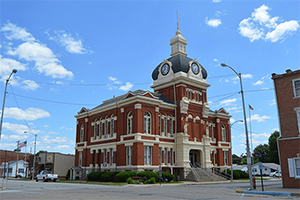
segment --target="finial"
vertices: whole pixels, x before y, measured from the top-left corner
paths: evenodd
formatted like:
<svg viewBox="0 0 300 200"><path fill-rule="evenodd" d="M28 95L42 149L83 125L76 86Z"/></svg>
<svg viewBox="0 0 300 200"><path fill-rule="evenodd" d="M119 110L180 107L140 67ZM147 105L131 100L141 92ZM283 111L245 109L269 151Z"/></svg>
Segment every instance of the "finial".
<svg viewBox="0 0 300 200"><path fill-rule="evenodd" d="M182 34L181 33L179 29L179 18L178 9L177 12L177 28L176 35Z"/></svg>

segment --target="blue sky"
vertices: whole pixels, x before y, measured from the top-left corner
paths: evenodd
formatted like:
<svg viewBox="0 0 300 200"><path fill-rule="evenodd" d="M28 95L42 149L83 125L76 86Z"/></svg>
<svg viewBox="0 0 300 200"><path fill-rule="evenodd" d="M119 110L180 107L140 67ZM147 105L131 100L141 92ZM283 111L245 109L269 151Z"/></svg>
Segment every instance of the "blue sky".
<svg viewBox="0 0 300 200"><path fill-rule="evenodd" d="M211 85L208 89L208 101L211 109L216 110L223 107L232 115L231 122L243 119L239 80L229 68L223 68L219 65L223 62L242 73L248 119L249 115L249 103L254 109L251 113L252 145L254 149L257 145L267 143L270 134L279 129L275 96L271 74L275 73L279 74L284 73L286 69L296 70L300 67L299 50L300 39L299 34L300 25L299 0L247 1L205 0L197 1L67 1L0 1L0 41L0 99L2 103L6 79L13 69L17 69L8 86L0 149L15 150L17 140L23 141L28 140L27 152L33 146L34 136L24 132L37 134L37 151L43 150L74 154L74 147L76 120L74 116L82 107L91 108L100 104L105 100L138 89L151 90L152 79L151 75L156 66L165 59L169 58L171 53L170 40L175 34L177 23L176 10L179 10L179 24L181 33L188 41L187 49L188 57L197 59L208 72L207 82ZM232 128L233 153L240 155L245 152L245 140L244 123L235 123Z"/></svg>

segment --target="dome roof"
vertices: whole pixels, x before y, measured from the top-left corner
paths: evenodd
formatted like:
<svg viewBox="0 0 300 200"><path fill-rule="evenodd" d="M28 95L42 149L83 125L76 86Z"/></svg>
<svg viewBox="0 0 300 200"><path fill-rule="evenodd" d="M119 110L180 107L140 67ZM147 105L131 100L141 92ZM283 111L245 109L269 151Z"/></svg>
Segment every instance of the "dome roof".
<svg viewBox="0 0 300 200"><path fill-rule="evenodd" d="M190 69L189 64L189 62L193 60L193 59L190 58L180 54L178 54L174 56L167 59L168 61L172 63L172 69L174 73L174 74L178 72L183 72L188 73L189 69ZM159 67L160 67L162 63L160 63L154 70L152 74L152 76L153 80L157 80L159 72ZM203 79L206 79L207 77L207 72L204 67L203 68L200 64L201 70L201 71Z"/></svg>

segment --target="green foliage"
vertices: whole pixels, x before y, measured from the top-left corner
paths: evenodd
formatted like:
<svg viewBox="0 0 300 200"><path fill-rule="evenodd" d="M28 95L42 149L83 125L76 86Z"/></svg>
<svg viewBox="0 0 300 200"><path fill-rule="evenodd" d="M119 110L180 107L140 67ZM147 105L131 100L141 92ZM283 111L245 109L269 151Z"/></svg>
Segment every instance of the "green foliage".
<svg viewBox="0 0 300 200"><path fill-rule="evenodd" d="M277 139L280 135L281 134L277 131L275 131L269 138L268 142L269 144L268 161L269 162L279 164L278 148L277 143Z"/></svg>
<svg viewBox="0 0 300 200"><path fill-rule="evenodd" d="M136 176L136 173L134 172L129 171L126 171L118 173L115 177L115 180L118 182L127 182L127 179L130 177Z"/></svg>
<svg viewBox="0 0 300 200"><path fill-rule="evenodd" d="M249 174L243 171L239 170L233 170L233 179L248 178L249 178ZM231 174L231 170L228 169L227 172L227 174Z"/></svg>
<svg viewBox="0 0 300 200"><path fill-rule="evenodd" d="M242 159L242 158L238 156L235 154L232 155L232 160L233 164L240 164L240 163Z"/></svg>
<svg viewBox="0 0 300 200"><path fill-rule="evenodd" d="M162 171L162 177L167 179L168 181L169 182L174 180L175 176L172 174ZM159 177L159 172L157 172L156 173ZM157 178L156 180L158 180Z"/></svg>
<svg viewBox="0 0 300 200"><path fill-rule="evenodd" d="M237 170L233 170L233 179L239 179L240 178L240 174Z"/></svg>
<svg viewBox="0 0 300 200"><path fill-rule="evenodd" d="M266 144L263 145L261 144L255 148L253 152L253 157L255 157L259 162L263 162L264 163L268 162L268 160L269 146Z"/></svg>
<svg viewBox="0 0 300 200"><path fill-rule="evenodd" d="M128 179L127 177L126 183L131 184L133 184L133 180L130 176Z"/></svg>
<svg viewBox="0 0 300 200"><path fill-rule="evenodd" d="M152 177L146 182L150 184L155 184L156 183L156 179L153 177Z"/></svg>
<svg viewBox="0 0 300 200"><path fill-rule="evenodd" d="M239 172L240 176L240 178L249 178L249 174L246 172L240 170L236 170Z"/></svg>
<svg viewBox="0 0 300 200"><path fill-rule="evenodd" d="M68 180L70 179L70 170L68 170L66 174L65 179Z"/></svg>
<svg viewBox="0 0 300 200"><path fill-rule="evenodd" d="M98 171L99 172L93 172L88 174L87 177L88 181L100 181L100 178L103 173L104 173L106 172L102 172Z"/></svg>
<svg viewBox="0 0 300 200"><path fill-rule="evenodd" d="M139 172L137 175L137 176L142 177L147 177L145 178L149 179L153 177L156 179L154 180L158 180L158 174L151 171L141 171L143 172Z"/></svg>
<svg viewBox="0 0 300 200"><path fill-rule="evenodd" d="M116 174L120 173L118 172L106 172L102 174L100 178L100 181L105 182L111 182L115 181L115 178Z"/></svg>

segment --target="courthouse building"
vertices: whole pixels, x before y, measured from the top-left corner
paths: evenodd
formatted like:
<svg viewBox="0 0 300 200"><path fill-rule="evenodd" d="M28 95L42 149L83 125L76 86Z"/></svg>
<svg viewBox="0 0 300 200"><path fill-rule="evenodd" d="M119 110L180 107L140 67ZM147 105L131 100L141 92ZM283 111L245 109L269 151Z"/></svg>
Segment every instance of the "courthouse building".
<svg viewBox="0 0 300 200"><path fill-rule="evenodd" d="M171 57L166 59L157 58L162 61L154 70L152 74L153 83L151 87L153 91L135 90L114 98L106 100L97 107L90 109L82 108L77 114L75 157L75 166L88 171L122 171L126 170L135 171L149 170L156 171L161 167L184 176L185 169L195 166L201 166L205 168L229 166L231 162L230 158L231 150L230 115L222 108L214 111L210 110L207 98L207 90L210 86L206 80L208 74L204 67L195 59L187 57L186 48L187 42L177 27L176 35L170 40L171 50Z"/></svg>

